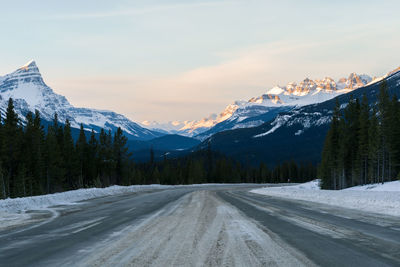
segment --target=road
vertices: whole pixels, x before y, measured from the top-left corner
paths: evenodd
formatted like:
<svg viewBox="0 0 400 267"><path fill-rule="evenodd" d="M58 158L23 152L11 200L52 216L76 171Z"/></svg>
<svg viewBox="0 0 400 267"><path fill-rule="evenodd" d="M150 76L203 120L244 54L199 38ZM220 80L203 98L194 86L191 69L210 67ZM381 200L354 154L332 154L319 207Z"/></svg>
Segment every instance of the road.
<svg viewBox="0 0 400 267"><path fill-rule="evenodd" d="M209 186L202 187L182 187L94 199L70 206L54 207L50 216L32 224L23 226L4 232L0 232L0 266L6 266L400 266L400 218L376 215L307 202L303 202L258 195L249 192L250 186L243 185Z"/></svg>

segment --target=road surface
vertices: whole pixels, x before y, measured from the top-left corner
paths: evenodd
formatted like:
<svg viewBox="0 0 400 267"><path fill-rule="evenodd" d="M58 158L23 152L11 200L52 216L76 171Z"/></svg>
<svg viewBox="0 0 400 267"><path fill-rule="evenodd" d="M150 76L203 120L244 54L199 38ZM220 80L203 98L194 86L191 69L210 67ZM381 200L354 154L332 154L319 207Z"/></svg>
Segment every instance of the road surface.
<svg viewBox="0 0 400 267"><path fill-rule="evenodd" d="M201 187L184 187L93 199L73 206L55 207L50 214L33 214L42 218L35 223L0 232L0 266L400 266L400 219L395 217L386 217L307 202L294 201L249 193L250 186L242 185L209 186Z"/></svg>

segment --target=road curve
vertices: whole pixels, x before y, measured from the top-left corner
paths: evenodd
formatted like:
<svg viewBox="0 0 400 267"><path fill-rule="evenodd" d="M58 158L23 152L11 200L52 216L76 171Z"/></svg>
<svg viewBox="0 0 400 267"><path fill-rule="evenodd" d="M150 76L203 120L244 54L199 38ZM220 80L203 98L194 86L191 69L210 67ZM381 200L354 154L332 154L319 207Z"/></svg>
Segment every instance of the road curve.
<svg viewBox="0 0 400 267"><path fill-rule="evenodd" d="M400 218L379 216L307 202L293 201L252 194L248 189L255 186L237 185L216 186L208 185L201 187L181 187L165 190L155 190L147 192L100 198L65 207L54 207L57 216L35 224L19 227L7 232L0 232L0 266L314 266L400 266Z"/></svg>

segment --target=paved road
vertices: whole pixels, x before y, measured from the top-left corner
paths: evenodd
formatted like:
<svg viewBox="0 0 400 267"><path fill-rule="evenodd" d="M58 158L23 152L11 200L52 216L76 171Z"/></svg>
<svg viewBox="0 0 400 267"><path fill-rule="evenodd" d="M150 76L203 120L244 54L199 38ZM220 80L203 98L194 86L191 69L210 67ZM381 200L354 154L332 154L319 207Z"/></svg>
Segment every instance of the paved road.
<svg viewBox="0 0 400 267"><path fill-rule="evenodd" d="M75 206L54 208L58 215L35 224L21 227L8 232L0 232L0 266L202 266L313 266L400 266L400 218L378 216L311 203L286 200L248 193L249 185L226 186L186 187L102 198L87 201Z"/></svg>
<svg viewBox="0 0 400 267"><path fill-rule="evenodd" d="M257 221L267 231L273 232L290 245L298 249L316 264L324 266L400 266L400 218L377 216L306 202L292 201L254 194L242 191L234 192L218 192L220 197L240 210L247 216Z"/></svg>

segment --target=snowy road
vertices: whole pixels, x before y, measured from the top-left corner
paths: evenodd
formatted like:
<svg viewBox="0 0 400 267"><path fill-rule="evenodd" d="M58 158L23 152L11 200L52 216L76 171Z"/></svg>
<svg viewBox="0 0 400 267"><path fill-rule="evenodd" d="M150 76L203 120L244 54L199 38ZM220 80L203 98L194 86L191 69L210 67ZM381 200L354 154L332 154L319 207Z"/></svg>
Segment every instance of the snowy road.
<svg viewBox="0 0 400 267"><path fill-rule="evenodd" d="M60 207L53 210L52 216L39 223L19 227L7 232L0 232L0 266L7 266L314 266L400 266L400 223L398 218L352 211L331 206L307 202L293 201L248 193L249 188L243 185L231 186L208 186L203 187L184 187L100 198L86 201L79 205Z"/></svg>

